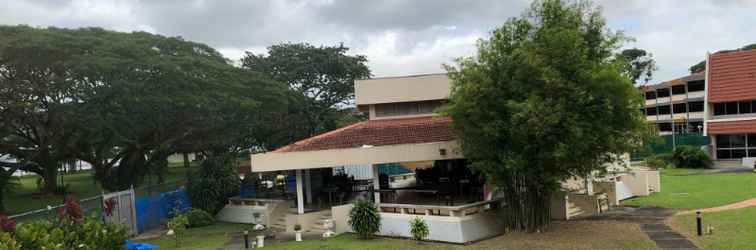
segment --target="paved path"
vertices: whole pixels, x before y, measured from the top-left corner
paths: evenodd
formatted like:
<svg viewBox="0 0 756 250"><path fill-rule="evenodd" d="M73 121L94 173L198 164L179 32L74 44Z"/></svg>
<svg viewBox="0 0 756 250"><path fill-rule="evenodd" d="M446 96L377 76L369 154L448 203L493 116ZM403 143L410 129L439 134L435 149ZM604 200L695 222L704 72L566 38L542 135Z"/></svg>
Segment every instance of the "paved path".
<svg viewBox="0 0 756 250"><path fill-rule="evenodd" d="M594 217L590 219L601 219L618 220L634 222L639 224L642 231L652 240L653 240L660 249L698 249L693 243L684 236L670 228L665 222L667 219L676 214L676 210L658 207L643 207L621 206Z"/></svg>
<svg viewBox="0 0 756 250"><path fill-rule="evenodd" d="M749 207L756 206L756 198L746 200L742 201L721 206L709 208L702 209L698 209L683 211L676 214L678 215L692 214L697 211L706 212L716 212L736 209L745 208Z"/></svg>

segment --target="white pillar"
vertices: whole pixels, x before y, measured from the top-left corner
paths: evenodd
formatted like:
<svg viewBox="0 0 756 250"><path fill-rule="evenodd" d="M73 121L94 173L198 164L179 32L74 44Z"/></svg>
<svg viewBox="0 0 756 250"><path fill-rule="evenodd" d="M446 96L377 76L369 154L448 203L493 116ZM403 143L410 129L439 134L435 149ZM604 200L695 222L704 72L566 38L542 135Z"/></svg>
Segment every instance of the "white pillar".
<svg viewBox="0 0 756 250"><path fill-rule="evenodd" d="M308 170L305 170L305 181L304 179L305 185L305 195L307 204L311 204L312 202L312 193L311 176L311 172L308 168Z"/></svg>
<svg viewBox="0 0 756 250"><path fill-rule="evenodd" d="M304 214L304 206L303 189L302 170L296 170L296 185L297 205L297 210L298 214Z"/></svg>
<svg viewBox="0 0 756 250"><path fill-rule="evenodd" d="M585 177L585 183L586 195L594 195L594 191L593 180L592 175L589 175Z"/></svg>
<svg viewBox="0 0 756 250"><path fill-rule="evenodd" d="M372 166L373 178L373 184L374 190L378 190L380 189L380 185L379 168L377 164L374 164L370 166ZM375 203L378 204L380 204L380 193L376 192L374 192Z"/></svg>

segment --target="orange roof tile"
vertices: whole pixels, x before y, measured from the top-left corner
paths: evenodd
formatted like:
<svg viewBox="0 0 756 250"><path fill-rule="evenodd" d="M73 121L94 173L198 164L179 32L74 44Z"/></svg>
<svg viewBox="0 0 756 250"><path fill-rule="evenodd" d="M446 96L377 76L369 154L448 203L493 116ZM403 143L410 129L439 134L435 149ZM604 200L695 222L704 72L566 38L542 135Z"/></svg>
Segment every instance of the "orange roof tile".
<svg viewBox="0 0 756 250"><path fill-rule="evenodd" d="M273 152L289 152L323 150L361 147L365 145L379 146L405 144L424 143L450 141L456 138L454 133L450 126L452 120L448 117L432 116L427 117L405 118L374 120L370 120L357 123L296 142L278 149Z"/></svg>
<svg viewBox="0 0 756 250"><path fill-rule="evenodd" d="M742 121L716 122L709 122L707 125L707 129L709 134L720 134L743 133L752 133L756 132L756 120L744 120Z"/></svg>
<svg viewBox="0 0 756 250"><path fill-rule="evenodd" d="M709 67L708 98L708 102L723 102L743 100L751 100L756 99L756 50L748 50L744 51L740 51L711 54L709 61Z"/></svg>

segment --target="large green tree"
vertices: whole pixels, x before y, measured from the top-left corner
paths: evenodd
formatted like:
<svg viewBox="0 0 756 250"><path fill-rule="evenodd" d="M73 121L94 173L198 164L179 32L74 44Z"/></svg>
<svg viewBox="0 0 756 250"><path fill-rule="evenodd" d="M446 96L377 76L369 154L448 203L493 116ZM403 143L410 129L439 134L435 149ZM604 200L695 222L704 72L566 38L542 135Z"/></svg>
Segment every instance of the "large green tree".
<svg viewBox="0 0 756 250"><path fill-rule="evenodd" d="M367 60L365 56L359 55L348 55L348 48L342 45L317 47L306 43L286 43L268 47L268 55L256 55L248 52L242 60L242 67L249 70L262 73L277 81L287 84L294 93L288 97L291 103L286 119L288 126L284 129L285 135L278 135L280 143L286 143L336 128L344 112L339 110L352 103L354 96L354 80L368 78L372 75L366 64ZM269 148L277 146L271 144Z"/></svg>
<svg viewBox="0 0 756 250"><path fill-rule="evenodd" d="M477 55L459 59L456 65L447 67L453 83L452 97L443 111L453 118L453 127L459 134L463 153L470 161L472 167L486 176L506 199L505 212L502 219L509 230L539 231L546 228L550 220L550 200L554 192L560 189L560 183L569 178L604 171L606 164L616 161L618 157L638 147L648 133L648 128L641 113L637 111L641 106L640 94L617 61L615 52L625 39L621 34L608 30L599 9L584 1L544 0L535 2L521 17L511 19L491 33L490 38L479 41Z"/></svg>
<svg viewBox="0 0 756 250"><path fill-rule="evenodd" d="M12 134L4 137L1 149L17 158L31 163L21 168L45 176L47 190L56 188L55 178L59 163L73 159L80 159L93 164L96 178L108 189L115 190L139 184L147 174L156 174L160 177L165 172L168 155L179 152L223 153L251 148L260 143L258 127L265 125L265 117L274 116L286 108L285 86L275 82L262 75L235 67L217 51L204 44L142 32L126 33L109 31L97 28L69 29L48 28L42 29L21 26L9 27L5 26L0 28L0 94L3 98L0 108L4 118L8 118Z"/></svg>
<svg viewBox="0 0 756 250"><path fill-rule="evenodd" d="M657 68L652 54L642 49L636 48L622 50L617 57L624 66L623 70L630 78L633 83L638 83L638 80L642 80L642 84L648 83L652 79L653 73Z"/></svg>

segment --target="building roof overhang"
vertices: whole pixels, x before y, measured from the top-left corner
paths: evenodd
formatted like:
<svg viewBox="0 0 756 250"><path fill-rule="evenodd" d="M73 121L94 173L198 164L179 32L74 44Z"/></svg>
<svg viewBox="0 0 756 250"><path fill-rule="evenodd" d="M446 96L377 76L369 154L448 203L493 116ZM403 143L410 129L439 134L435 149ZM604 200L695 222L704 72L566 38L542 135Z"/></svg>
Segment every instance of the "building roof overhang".
<svg viewBox="0 0 756 250"><path fill-rule="evenodd" d="M748 119L735 119L719 121L715 120L709 120L707 126L707 130L708 134L728 134L751 133L756 133L756 118L752 118Z"/></svg>

